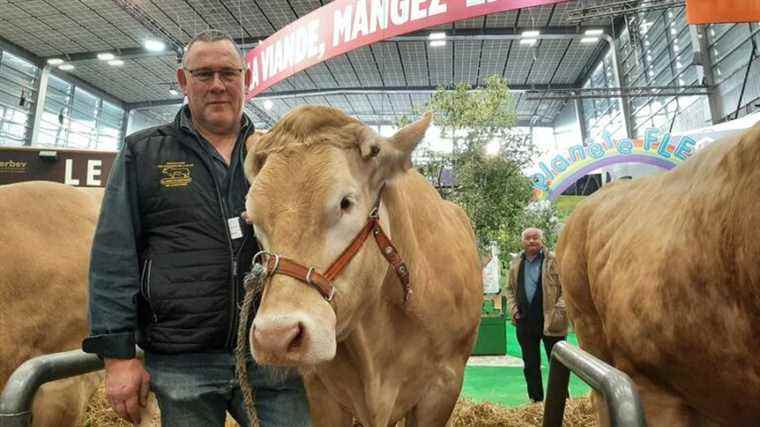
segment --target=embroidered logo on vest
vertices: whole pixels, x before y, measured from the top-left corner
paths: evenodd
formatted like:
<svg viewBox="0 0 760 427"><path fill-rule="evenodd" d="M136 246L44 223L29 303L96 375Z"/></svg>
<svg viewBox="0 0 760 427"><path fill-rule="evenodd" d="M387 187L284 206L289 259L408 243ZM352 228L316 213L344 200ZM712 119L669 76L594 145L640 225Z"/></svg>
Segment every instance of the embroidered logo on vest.
<svg viewBox="0 0 760 427"><path fill-rule="evenodd" d="M172 187L187 186L192 182L191 169L194 165L183 162L168 162L158 166L163 174L164 177L160 180L160 184L164 187Z"/></svg>

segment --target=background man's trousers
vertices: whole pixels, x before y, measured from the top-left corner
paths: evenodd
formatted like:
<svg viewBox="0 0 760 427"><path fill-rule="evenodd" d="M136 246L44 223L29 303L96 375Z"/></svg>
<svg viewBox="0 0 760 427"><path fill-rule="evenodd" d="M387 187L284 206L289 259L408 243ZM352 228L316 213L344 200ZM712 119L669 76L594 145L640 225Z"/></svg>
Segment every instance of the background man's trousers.
<svg viewBox="0 0 760 427"><path fill-rule="evenodd" d="M541 372L541 360L540 343L543 339L543 342L547 356L549 357L554 344L566 338L563 336L549 336L543 335L543 325L535 325L528 323L526 318L522 322L518 321L516 329L518 341L521 348L524 365L524 374L527 385L529 398L535 401L543 401L544 395Z"/></svg>

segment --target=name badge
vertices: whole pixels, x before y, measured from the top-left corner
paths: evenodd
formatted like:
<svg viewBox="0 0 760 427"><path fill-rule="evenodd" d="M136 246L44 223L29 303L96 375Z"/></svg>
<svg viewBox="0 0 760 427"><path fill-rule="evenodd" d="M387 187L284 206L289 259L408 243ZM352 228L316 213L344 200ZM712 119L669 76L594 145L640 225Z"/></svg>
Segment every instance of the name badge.
<svg viewBox="0 0 760 427"><path fill-rule="evenodd" d="M237 239L243 237L243 234L238 217L233 217L228 219L228 224L230 235L232 239Z"/></svg>

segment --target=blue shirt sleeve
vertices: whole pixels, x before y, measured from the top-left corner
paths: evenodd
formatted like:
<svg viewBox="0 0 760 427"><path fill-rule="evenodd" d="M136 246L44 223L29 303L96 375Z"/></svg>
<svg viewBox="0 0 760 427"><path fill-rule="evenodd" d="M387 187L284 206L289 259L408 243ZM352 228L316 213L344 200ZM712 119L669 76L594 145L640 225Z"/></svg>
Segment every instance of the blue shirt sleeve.
<svg viewBox="0 0 760 427"><path fill-rule="evenodd" d="M137 205L135 173L130 149L127 143L123 148L116 157L108 180L96 229L92 246L89 276L89 308L90 336L84 340L82 347L85 352L97 354L102 357L117 358L134 358L135 335L138 314L136 298L139 288L140 273L137 248L139 212Z"/></svg>

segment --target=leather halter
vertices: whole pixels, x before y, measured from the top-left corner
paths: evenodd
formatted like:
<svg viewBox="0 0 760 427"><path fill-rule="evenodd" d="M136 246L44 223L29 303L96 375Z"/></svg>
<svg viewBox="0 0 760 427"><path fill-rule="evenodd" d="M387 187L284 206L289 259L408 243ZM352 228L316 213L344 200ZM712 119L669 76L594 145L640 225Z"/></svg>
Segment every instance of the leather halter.
<svg viewBox="0 0 760 427"><path fill-rule="evenodd" d="M408 268L400 256L397 250L383 230L379 222L379 206L384 185L381 188L365 225L358 233L337 259L332 263L324 273L317 271L315 267L307 267L291 259L265 251L261 251L255 255L252 261L255 265L258 258L262 258L262 264L265 270L265 277L270 277L276 274L282 274L296 279L317 289L324 298L329 302L333 300L336 290L332 283L335 278L341 273L361 248L371 233L372 234L382 254L395 271L404 290L404 303L406 303L412 293Z"/></svg>

